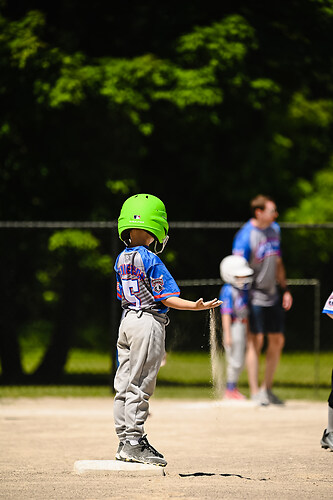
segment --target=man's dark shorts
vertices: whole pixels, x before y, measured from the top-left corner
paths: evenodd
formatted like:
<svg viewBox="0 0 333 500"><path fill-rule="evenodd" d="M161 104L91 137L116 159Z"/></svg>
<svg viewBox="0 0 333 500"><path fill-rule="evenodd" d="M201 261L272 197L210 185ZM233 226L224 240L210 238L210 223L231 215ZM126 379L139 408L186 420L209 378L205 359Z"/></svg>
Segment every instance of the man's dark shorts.
<svg viewBox="0 0 333 500"><path fill-rule="evenodd" d="M251 333L265 333L263 334L272 333L277 333L284 332L284 310L281 305L282 304L278 303L272 306L266 307L254 305L250 305L250 329Z"/></svg>

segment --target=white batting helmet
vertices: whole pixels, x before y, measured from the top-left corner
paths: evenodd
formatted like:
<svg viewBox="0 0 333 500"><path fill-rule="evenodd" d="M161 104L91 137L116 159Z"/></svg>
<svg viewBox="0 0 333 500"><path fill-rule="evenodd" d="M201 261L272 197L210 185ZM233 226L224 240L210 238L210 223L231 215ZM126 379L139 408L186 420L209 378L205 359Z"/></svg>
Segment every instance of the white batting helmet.
<svg viewBox="0 0 333 500"><path fill-rule="evenodd" d="M252 277L254 271L249 267L247 260L243 257L235 255L229 255L222 260L220 264L220 272L222 280L226 283L229 283L240 289L244 288L252 283L253 278Z"/></svg>

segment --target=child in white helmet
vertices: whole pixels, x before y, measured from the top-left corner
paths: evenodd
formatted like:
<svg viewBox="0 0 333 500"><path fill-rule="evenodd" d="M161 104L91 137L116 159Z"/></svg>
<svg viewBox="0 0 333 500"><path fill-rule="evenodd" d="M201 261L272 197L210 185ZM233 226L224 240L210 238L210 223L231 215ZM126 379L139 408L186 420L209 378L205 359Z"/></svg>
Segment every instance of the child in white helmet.
<svg viewBox="0 0 333 500"><path fill-rule="evenodd" d="M127 199L123 205L118 221L118 232L126 247L116 259L115 266L117 281L117 295L124 311L119 330L117 348L119 365L115 376L114 387L116 392L114 402L114 413L115 427L119 442L116 459L131 462L137 462L164 466L168 463L159 452L150 445L144 433L144 425L149 412L149 399L154 392L157 376L165 351L165 328L168 322L167 313L170 308L186 310L204 310L217 307L222 303L217 299L206 302L201 299L194 301L185 300L179 297L180 291L175 281L159 257L148 248L155 241L155 253L158 243L162 245L162 251L168 239L168 225L165 207L161 200L154 196L146 194L138 194Z"/></svg>
<svg viewBox="0 0 333 500"><path fill-rule="evenodd" d="M249 266L245 258L240 256L230 255L223 259L220 265L220 272L222 280L225 282L221 289L219 297L222 302L220 307L222 318L223 344L225 349L227 364L227 383L224 398L231 400L243 400L247 398L238 390L238 381L244 365L246 346L246 340L248 328L248 290L252 282L253 271Z"/></svg>

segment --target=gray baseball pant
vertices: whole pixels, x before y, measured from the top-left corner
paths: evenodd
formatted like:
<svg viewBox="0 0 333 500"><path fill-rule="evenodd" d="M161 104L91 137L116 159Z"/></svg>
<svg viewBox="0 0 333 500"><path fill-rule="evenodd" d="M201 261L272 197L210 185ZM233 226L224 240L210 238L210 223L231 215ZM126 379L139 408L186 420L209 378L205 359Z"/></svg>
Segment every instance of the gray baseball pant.
<svg viewBox="0 0 333 500"><path fill-rule="evenodd" d="M119 364L114 381L114 386L116 393L114 401L114 419L116 432L120 441L131 440L137 440L144 435L144 424L149 414L149 400L155 389L157 376L165 351L165 324L149 313L129 311L120 323L117 347Z"/></svg>
<svg viewBox="0 0 333 500"><path fill-rule="evenodd" d="M245 359L246 343L246 325L240 321L236 321L231 324L231 331L232 343L231 347L225 347L227 366L227 382L237 383L243 368Z"/></svg>

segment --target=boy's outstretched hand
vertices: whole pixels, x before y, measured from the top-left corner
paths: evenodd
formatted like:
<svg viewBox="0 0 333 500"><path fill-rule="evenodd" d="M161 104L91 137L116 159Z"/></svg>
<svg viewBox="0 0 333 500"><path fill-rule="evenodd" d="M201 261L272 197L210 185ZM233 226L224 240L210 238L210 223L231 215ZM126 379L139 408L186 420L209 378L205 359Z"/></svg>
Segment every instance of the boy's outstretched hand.
<svg viewBox="0 0 333 500"><path fill-rule="evenodd" d="M204 303L203 298L198 299L196 302L183 299L179 297L170 297L161 301L166 307L182 310L205 310L218 307L223 303L216 298L212 300L205 302Z"/></svg>
<svg viewBox="0 0 333 500"><path fill-rule="evenodd" d="M202 310L208 309L215 308L221 305L222 303L222 301L221 301L216 298L215 298L212 300L204 302L203 299L204 298L201 298L197 300L195 304L196 304L195 309Z"/></svg>

